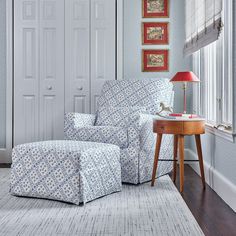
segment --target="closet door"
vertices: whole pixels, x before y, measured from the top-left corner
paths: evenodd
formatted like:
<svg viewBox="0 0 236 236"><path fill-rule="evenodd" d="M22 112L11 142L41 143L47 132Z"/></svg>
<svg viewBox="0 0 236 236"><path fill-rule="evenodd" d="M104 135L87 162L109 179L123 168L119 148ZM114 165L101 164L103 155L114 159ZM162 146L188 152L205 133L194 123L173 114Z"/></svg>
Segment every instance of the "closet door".
<svg viewBox="0 0 236 236"><path fill-rule="evenodd" d="M39 74L39 52L38 48L39 44L39 28L38 24L39 18L38 12L39 4L38 0L27 1L23 0L15 0L14 3L14 145L26 142L31 142L39 140Z"/></svg>
<svg viewBox="0 0 236 236"><path fill-rule="evenodd" d="M39 45L40 52L40 85L39 87L40 103L39 111L40 110L40 140L63 139L64 123L64 52L64 0L40 0L40 47Z"/></svg>
<svg viewBox="0 0 236 236"><path fill-rule="evenodd" d="M22 143L48 139L58 139L63 138L64 89L64 0L59 0L55 1L49 0L15 0L14 3L14 145Z"/></svg>
<svg viewBox="0 0 236 236"><path fill-rule="evenodd" d="M65 99L65 106L66 112L90 113L90 0L66 0L65 5L65 13L66 15L65 20L66 32L65 37L66 41L65 46L66 44L66 59L65 64L66 68Z"/></svg>
<svg viewBox="0 0 236 236"><path fill-rule="evenodd" d="M91 111L93 114L96 110L97 101L101 91L102 86L106 80L112 80L116 79L116 0L91 0Z"/></svg>

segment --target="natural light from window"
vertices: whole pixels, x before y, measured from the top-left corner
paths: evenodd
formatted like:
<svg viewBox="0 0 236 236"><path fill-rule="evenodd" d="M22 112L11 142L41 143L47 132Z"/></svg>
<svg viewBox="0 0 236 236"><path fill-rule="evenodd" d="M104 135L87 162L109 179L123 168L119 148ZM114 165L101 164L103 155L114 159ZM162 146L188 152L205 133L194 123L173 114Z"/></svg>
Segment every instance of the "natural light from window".
<svg viewBox="0 0 236 236"><path fill-rule="evenodd" d="M205 117L208 124L230 131L232 129L233 121L233 100L232 91L233 87L232 72L233 69L232 64L232 19L233 21L232 12L232 1L223 1L223 29L220 38L213 43L201 49L193 54L193 70L199 77L201 81L200 86L195 86L194 91L194 108L195 112Z"/></svg>

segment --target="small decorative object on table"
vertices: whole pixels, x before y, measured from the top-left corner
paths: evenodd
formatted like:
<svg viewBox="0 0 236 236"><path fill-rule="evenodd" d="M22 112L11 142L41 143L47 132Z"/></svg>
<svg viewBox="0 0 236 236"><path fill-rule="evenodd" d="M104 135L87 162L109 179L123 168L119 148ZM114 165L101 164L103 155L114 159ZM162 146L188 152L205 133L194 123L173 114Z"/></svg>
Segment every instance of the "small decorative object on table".
<svg viewBox="0 0 236 236"><path fill-rule="evenodd" d="M173 161L171 160L167 160L159 159L159 155L161 146L162 136L164 134L174 134L174 149L173 180L175 183L176 177L177 159L177 155L178 147L179 145L179 155L180 177L180 192L183 192L184 178L184 161L193 161L191 160L184 160L184 139L185 135L195 135L196 145L197 146L198 158L201 174L203 187L205 188L205 180L204 173L203 160L201 144L200 135L205 133L205 119L189 119L188 120L184 119L179 120L165 119L155 119L153 122L153 132L157 134L156 146L154 162L153 166L152 183L151 185L154 186L158 161Z"/></svg>
<svg viewBox="0 0 236 236"><path fill-rule="evenodd" d="M161 110L158 112L156 112L156 116L157 115L164 118L169 119L173 118L168 116L160 113L165 112L173 112L173 108L169 106L166 106L164 102L160 102L160 104Z"/></svg>

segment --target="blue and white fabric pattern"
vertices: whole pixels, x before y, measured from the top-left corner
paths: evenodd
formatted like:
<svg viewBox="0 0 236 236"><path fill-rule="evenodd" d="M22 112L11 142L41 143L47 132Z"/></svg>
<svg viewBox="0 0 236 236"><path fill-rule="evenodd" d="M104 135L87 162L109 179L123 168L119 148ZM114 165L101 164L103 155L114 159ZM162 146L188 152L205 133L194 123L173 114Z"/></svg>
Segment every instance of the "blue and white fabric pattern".
<svg viewBox="0 0 236 236"><path fill-rule="evenodd" d="M146 111L145 107L118 107L108 106L104 106L98 108L96 120L95 125L98 126L110 126L129 127L135 125L135 123L139 124L140 114L145 113L146 113Z"/></svg>
<svg viewBox="0 0 236 236"><path fill-rule="evenodd" d="M140 80L116 80L106 81L104 85L102 90L101 95L98 100L98 107L104 106L127 107L133 107L138 106L145 107L148 114L154 114L158 111L160 111L160 102L171 105L173 100L173 85L169 81L169 79L144 79Z"/></svg>
<svg viewBox="0 0 236 236"><path fill-rule="evenodd" d="M106 81L104 85L100 96L98 100L98 108L96 122L94 115L86 117L86 115L82 118L83 122L79 122L87 132L90 133L91 125L103 129L104 126L111 126L118 127L119 125L126 126L128 131L128 143L127 147L120 145L122 181L124 182L136 184L145 182L151 180L155 148L156 136L153 132L153 118L158 118L152 115L160 110L160 102L164 102L166 105L173 106L173 96L172 85L168 79L147 79L143 80L118 80ZM86 140L85 135L78 134L78 130L75 126L76 121L73 121L73 117L78 117L81 115L75 113L65 117L67 120L65 123L65 138L69 139L80 140L82 135L83 140ZM164 135L160 153L160 158L165 159L171 159L173 154L173 137L168 135ZM172 162L159 162L159 166L157 172L157 177L169 173L172 168ZM134 120L137 122L132 122L125 116L121 116L125 113L122 110L124 106L128 114L133 112L139 106L136 118ZM108 138L99 138L99 142L107 143ZM84 127L81 123L85 123ZM142 114L146 112L148 114ZM91 140L89 137L87 140Z"/></svg>
<svg viewBox="0 0 236 236"><path fill-rule="evenodd" d="M85 203L92 200L109 194L114 192L121 191L121 177L120 154L120 150L118 146L109 144L87 142L69 141L45 141L43 142L30 143L16 146L13 150L12 156L11 185L10 191L13 195L34 197L58 200L76 204Z"/></svg>
<svg viewBox="0 0 236 236"><path fill-rule="evenodd" d="M90 126L94 126L96 116L93 114L89 114L71 113L67 113L65 114L64 125L64 129L65 139L74 140L72 139L77 140L74 138L78 136L76 134L77 132L77 128L81 128Z"/></svg>
<svg viewBox="0 0 236 236"><path fill-rule="evenodd" d="M68 140L87 141L92 142L107 143L116 145L120 147L121 148L127 148L128 146L128 133L127 129L122 127L106 126L86 126L84 127L79 127L73 128L73 132L67 135L66 137Z"/></svg>
<svg viewBox="0 0 236 236"><path fill-rule="evenodd" d="M140 137L140 141L139 164L139 181L142 182L146 182L150 180L152 176L153 163L154 159L155 149L155 145L157 136L153 131L153 119L158 119L158 116L141 114L140 121L141 128L140 133L141 133ZM167 159L172 158L173 152L173 139L172 135L163 135L160 153L160 158ZM161 160L158 164L158 168L157 170L158 176L161 176L165 174L170 172L172 169L172 162L161 162Z"/></svg>

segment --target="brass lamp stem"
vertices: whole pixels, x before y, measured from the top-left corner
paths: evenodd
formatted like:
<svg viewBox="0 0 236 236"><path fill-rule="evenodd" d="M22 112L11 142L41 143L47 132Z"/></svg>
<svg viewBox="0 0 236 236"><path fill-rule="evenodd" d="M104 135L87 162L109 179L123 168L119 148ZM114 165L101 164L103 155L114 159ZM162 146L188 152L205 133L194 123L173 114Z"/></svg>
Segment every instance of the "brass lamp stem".
<svg viewBox="0 0 236 236"><path fill-rule="evenodd" d="M187 86L187 82L184 82L183 84L184 98L184 102L183 100L184 104L184 109L183 113L186 114L186 106L187 108L186 100L186 94Z"/></svg>

